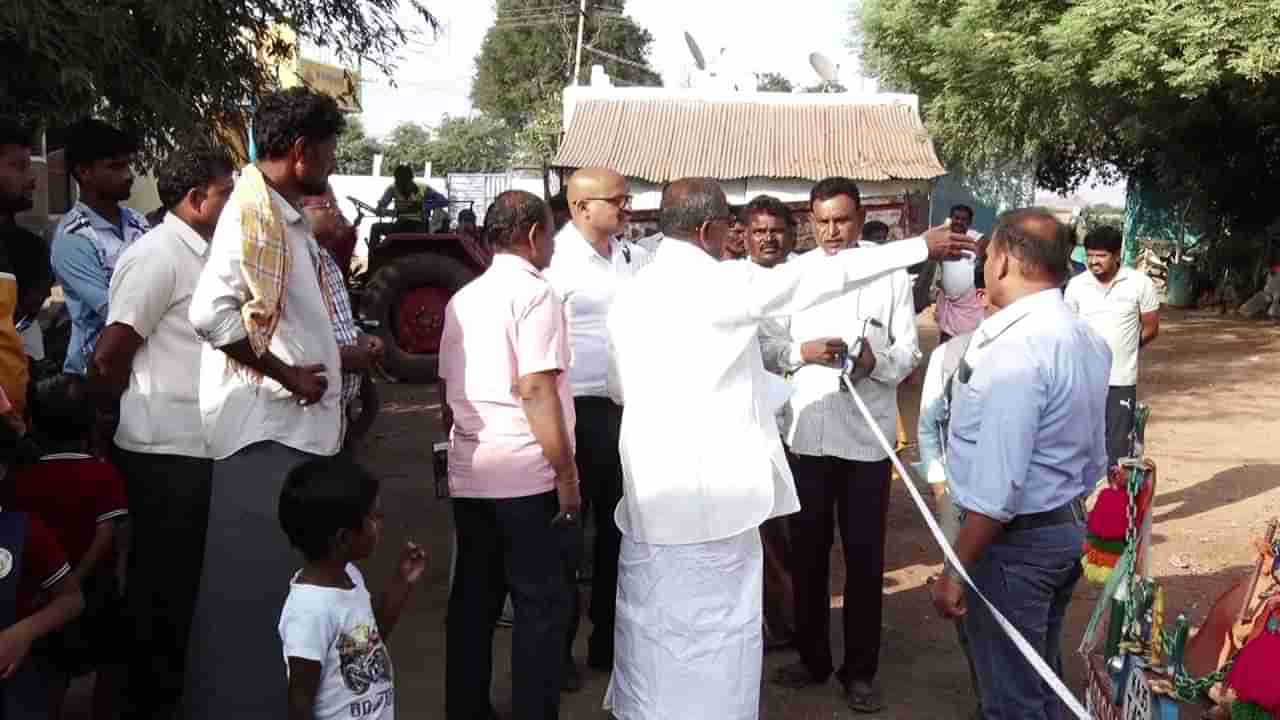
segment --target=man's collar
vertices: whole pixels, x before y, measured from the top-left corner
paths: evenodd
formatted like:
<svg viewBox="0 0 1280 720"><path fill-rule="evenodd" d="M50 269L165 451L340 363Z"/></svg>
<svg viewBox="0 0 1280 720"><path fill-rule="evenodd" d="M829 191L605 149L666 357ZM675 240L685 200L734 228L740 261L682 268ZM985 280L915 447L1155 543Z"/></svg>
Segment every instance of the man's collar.
<svg viewBox="0 0 1280 720"><path fill-rule="evenodd" d="M677 238L668 235L658 247L657 257L668 260L675 259L682 262L696 262L715 263L720 262L708 255L702 248L695 246L692 242ZM751 262L748 258L746 262Z"/></svg>
<svg viewBox="0 0 1280 720"><path fill-rule="evenodd" d="M609 238L609 254L607 258L599 254L591 243L573 222L569 222L561 229L556 238L556 252L559 254L562 244L569 253L583 257L594 257L611 261L618 244L614 238Z"/></svg>
<svg viewBox="0 0 1280 720"><path fill-rule="evenodd" d="M208 250L208 242L187 223L171 211L165 214L162 225L176 234L196 255L203 257Z"/></svg>
<svg viewBox="0 0 1280 720"><path fill-rule="evenodd" d="M280 219L286 224L294 224L303 220L303 217L299 210L292 205L287 199L268 183L266 185L271 197L276 210L280 213Z"/></svg>
<svg viewBox="0 0 1280 720"><path fill-rule="evenodd" d="M93 209L82 201L77 201L76 207L84 216L88 220L91 227L96 230L120 230L120 227L107 220ZM121 208L121 217L122 223L126 220L125 209Z"/></svg>
<svg viewBox="0 0 1280 720"><path fill-rule="evenodd" d="M1062 292L1057 288L1050 288L1022 297L984 320L979 327L978 331L984 339L991 339L997 337L1011 326L1036 310L1052 305L1062 303Z"/></svg>
<svg viewBox="0 0 1280 720"><path fill-rule="evenodd" d="M1136 272L1131 268L1121 265L1111 279L1106 285L1114 285L1117 283L1129 278L1131 273ZM1104 283L1096 277L1093 273L1086 270L1082 275L1087 275L1090 283L1103 288Z"/></svg>
<svg viewBox="0 0 1280 720"><path fill-rule="evenodd" d="M530 273L540 277L541 273L533 264L523 257L513 253L503 252L495 253L491 262L491 267L495 267L507 269L515 269Z"/></svg>

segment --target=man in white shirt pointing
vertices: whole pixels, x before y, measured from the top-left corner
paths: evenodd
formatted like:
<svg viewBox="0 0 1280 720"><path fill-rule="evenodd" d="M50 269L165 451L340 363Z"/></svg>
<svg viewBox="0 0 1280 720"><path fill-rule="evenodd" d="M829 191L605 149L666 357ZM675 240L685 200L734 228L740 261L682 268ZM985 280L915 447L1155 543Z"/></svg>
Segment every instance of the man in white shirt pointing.
<svg viewBox="0 0 1280 720"><path fill-rule="evenodd" d="M799 505L773 414L787 397L784 383L765 370L757 338L760 320L792 314L930 256L939 258L975 248L971 242L940 229L921 239L783 265L766 272L755 271L746 263L718 263L732 218L723 191L712 179L685 179L672 182L663 192L660 223L665 239L652 263L617 293L608 321L620 394L627 402L620 437L625 489L615 517L623 535L619 564L615 665L606 703L618 720L706 718L752 720L758 716L762 653L762 553L758 527L767 518L796 512Z"/></svg>

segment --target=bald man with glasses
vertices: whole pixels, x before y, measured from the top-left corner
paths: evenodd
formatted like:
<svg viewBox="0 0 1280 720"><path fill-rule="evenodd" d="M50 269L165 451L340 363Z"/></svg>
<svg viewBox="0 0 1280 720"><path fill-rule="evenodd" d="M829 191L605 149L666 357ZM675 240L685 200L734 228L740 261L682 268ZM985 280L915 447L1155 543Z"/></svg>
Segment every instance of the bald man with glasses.
<svg viewBox="0 0 1280 720"><path fill-rule="evenodd" d="M588 645L588 666L599 671L612 669L618 557L621 535L614 520L614 510L622 496L622 472L618 449L622 408L610 399L607 391L608 341L606 321L616 290L650 260L650 252L621 236L630 222L632 199L626 178L606 168L584 168L573 174L566 186L571 221L557 233L555 252L545 276L565 302L573 360L569 375L577 418L576 453L585 511L594 512L596 533L592 548L592 588L589 612L593 628ZM572 618L567 644L565 690L577 690L582 686L571 652L579 621L577 612Z"/></svg>

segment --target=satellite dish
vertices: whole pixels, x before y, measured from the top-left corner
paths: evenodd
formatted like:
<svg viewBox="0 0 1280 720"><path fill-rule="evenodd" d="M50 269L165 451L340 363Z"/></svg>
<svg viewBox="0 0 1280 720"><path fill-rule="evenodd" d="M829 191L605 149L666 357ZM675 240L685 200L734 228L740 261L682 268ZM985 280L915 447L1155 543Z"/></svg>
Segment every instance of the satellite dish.
<svg viewBox="0 0 1280 720"><path fill-rule="evenodd" d="M689 32L685 30L684 35L688 47L693 57L698 70L706 70L706 63L705 58L699 46Z"/></svg>
<svg viewBox="0 0 1280 720"><path fill-rule="evenodd" d="M833 64L827 57L817 51L809 54L809 60L812 67L822 80L829 85L833 85L838 83L838 77L839 67Z"/></svg>

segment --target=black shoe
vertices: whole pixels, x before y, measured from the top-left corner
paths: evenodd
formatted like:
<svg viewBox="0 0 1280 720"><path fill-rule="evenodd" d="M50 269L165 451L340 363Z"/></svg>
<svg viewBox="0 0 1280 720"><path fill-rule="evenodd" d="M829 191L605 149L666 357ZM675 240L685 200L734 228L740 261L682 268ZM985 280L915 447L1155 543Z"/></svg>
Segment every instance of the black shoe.
<svg viewBox="0 0 1280 720"><path fill-rule="evenodd" d="M773 675L772 680L775 684L792 689L800 689L826 683L827 678L817 679L803 662L797 662L778 669Z"/></svg>
<svg viewBox="0 0 1280 720"><path fill-rule="evenodd" d="M565 670L562 685L562 692L571 693L577 693L583 689L583 681L579 670L576 664L572 659L565 660Z"/></svg>
<svg viewBox="0 0 1280 720"><path fill-rule="evenodd" d="M860 713L875 713L885 709L885 703L879 690L870 682L864 681L853 681L845 685L846 696L849 707L853 710Z"/></svg>

